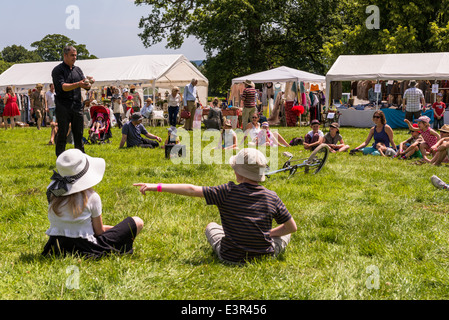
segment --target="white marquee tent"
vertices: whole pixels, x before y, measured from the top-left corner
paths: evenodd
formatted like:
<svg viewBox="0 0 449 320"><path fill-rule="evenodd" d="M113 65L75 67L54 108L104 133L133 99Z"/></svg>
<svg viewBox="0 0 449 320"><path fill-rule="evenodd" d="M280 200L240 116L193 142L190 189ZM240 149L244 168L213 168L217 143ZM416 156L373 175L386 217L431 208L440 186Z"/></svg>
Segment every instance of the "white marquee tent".
<svg viewBox="0 0 449 320"><path fill-rule="evenodd" d="M449 52L444 52L440 53L421 53L399 54L361 55L340 55L326 75L326 87L330 89L330 85L331 81L385 80L445 80L449 79ZM326 102L329 106L330 90L326 91Z"/></svg>
<svg viewBox="0 0 449 320"><path fill-rule="evenodd" d="M74 64L81 68L85 76L93 76L96 81L95 86L124 86L133 84L139 87L153 87L153 93L155 88L169 89L174 86L178 86L181 88L189 83L194 78L198 79L198 88L199 96L201 101L207 101L208 85L208 81L194 65L183 55L140 55L138 56L133 56L87 60L79 60ZM35 87L37 83L41 83L45 86L52 83L51 73L54 67L61 62L42 62L36 63L16 64L0 75L0 89L4 89L7 86L14 86L17 92L23 91Z"/></svg>
<svg viewBox="0 0 449 320"><path fill-rule="evenodd" d="M255 83L280 82L301 81L315 83L324 85L325 81L325 77L311 73L287 67L283 66L277 68L248 75L241 77L235 78L232 80L232 84L245 82L245 80L249 80Z"/></svg>

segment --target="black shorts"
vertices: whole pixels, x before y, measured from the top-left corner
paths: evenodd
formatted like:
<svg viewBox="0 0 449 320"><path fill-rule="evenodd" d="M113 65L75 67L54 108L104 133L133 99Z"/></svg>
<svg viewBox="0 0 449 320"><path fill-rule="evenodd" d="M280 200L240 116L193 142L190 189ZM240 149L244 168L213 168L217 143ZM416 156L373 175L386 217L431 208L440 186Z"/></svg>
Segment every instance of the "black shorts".
<svg viewBox="0 0 449 320"><path fill-rule="evenodd" d="M137 227L133 218L128 217L112 228L106 231L99 236L95 236L97 243L95 243L83 238L71 238L63 236L51 236L44 248L42 255L53 255L78 254L90 258L99 258L111 253L124 254L129 254L133 253L133 244L137 231Z"/></svg>

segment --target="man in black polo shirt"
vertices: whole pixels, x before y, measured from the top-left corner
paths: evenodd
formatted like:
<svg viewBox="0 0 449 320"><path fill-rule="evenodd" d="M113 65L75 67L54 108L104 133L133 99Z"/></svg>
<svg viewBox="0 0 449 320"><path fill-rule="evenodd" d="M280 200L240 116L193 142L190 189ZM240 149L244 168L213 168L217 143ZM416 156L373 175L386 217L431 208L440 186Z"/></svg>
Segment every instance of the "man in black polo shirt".
<svg viewBox="0 0 449 320"><path fill-rule="evenodd" d="M81 93L81 88L88 90L91 88L91 83L85 82L86 78L80 68L74 65L76 61L77 55L76 48L67 45L64 50L63 62L54 68L52 72L52 76L56 94L55 99L56 108L55 110L58 126L58 133L56 141L56 157L65 151L67 136L70 123L73 134L74 144L76 148L84 152L83 137L83 131L84 127L83 118L83 107Z"/></svg>

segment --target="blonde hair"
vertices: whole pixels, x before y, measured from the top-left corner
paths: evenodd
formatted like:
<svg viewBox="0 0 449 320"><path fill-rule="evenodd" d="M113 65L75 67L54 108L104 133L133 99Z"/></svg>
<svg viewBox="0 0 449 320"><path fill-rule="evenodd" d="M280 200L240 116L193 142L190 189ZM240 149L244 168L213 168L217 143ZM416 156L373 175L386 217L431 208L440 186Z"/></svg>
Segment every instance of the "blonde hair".
<svg viewBox="0 0 449 320"><path fill-rule="evenodd" d="M88 200L88 190L84 190L70 195L57 197L52 194L50 198L50 208L57 216L61 216L61 210L60 212L62 206L67 205L71 213L73 218L79 217L83 212L86 207Z"/></svg>

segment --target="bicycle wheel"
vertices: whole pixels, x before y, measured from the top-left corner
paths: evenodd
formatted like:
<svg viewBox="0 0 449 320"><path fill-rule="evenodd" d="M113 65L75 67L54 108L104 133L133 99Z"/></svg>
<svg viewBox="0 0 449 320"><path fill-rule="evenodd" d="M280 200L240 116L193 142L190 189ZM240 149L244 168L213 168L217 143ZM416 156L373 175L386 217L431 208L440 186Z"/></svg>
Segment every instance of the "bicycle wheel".
<svg viewBox="0 0 449 320"><path fill-rule="evenodd" d="M323 145L318 146L311 154L307 160L306 163L309 169L313 170L313 174L315 174L319 172L325 164L327 160L329 152L329 147L325 144L321 144ZM308 172L308 170L305 171Z"/></svg>

